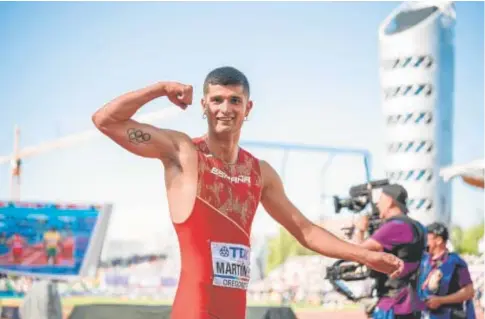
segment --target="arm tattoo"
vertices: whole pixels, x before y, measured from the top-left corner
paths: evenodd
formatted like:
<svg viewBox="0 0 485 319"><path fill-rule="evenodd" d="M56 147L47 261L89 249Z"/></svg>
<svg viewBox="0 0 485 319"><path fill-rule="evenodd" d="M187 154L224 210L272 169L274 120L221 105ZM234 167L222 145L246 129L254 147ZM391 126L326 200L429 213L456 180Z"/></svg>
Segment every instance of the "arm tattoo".
<svg viewBox="0 0 485 319"><path fill-rule="evenodd" d="M136 145L143 143L147 143L151 139L151 135L148 133L146 133L139 129L133 128L129 128L127 131L128 138L129 142L130 142Z"/></svg>

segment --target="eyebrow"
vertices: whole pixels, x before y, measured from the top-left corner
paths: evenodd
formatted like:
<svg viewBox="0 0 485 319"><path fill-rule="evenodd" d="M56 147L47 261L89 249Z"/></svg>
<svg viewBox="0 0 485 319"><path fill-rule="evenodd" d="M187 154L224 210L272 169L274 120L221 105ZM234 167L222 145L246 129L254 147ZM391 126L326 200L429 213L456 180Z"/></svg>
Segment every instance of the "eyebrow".
<svg viewBox="0 0 485 319"><path fill-rule="evenodd" d="M237 99L242 100L242 97L238 95L231 95L230 94L229 99ZM227 98L222 95L219 94L217 95L210 96L210 99L223 98Z"/></svg>

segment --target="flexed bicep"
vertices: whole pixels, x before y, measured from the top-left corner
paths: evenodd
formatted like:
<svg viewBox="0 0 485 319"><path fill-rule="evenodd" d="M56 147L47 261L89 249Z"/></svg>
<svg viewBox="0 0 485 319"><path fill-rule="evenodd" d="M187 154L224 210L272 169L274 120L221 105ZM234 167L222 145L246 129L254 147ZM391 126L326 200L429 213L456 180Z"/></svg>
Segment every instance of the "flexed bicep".
<svg viewBox="0 0 485 319"><path fill-rule="evenodd" d="M192 86L173 82L160 82L148 87L127 93L111 101L94 113L92 117L92 121L99 130L118 144L127 150L139 156L150 158L157 158L171 161L177 159L181 150L191 152L194 148L189 137L183 133L166 129L160 129L148 124L140 123L132 119L136 112L145 104L158 97L165 96L171 101L180 107L184 109L192 103L192 94L193 90Z"/></svg>
<svg viewBox="0 0 485 319"><path fill-rule="evenodd" d="M119 145L125 149L136 155L149 158L168 159L176 159L181 149L191 148L192 144L190 139L186 134L168 129L160 129L148 124L140 123L134 120L127 120L122 122L111 124L105 127L98 126L99 130Z"/></svg>

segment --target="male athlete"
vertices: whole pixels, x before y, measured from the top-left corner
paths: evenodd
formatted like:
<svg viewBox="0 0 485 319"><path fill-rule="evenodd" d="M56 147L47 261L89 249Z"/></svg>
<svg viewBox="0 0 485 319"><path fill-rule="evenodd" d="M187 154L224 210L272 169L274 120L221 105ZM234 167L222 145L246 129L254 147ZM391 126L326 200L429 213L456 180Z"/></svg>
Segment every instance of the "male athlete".
<svg viewBox="0 0 485 319"><path fill-rule="evenodd" d="M181 132L158 128L134 121L131 117L145 104L164 95L173 103L183 109L192 104L193 87L174 82L160 82L142 89L125 94L110 102L93 115L93 122L99 130L128 151L143 157L159 159L163 165L170 215L178 237L181 251L181 270L180 281L172 309L172 319L206 319L210 318L231 319L244 319L246 311L246 290L250 275L250 235L253 218L260 201L272 217L283 226L304 246L325 256L359 262L381 272L396 275L402 270L402 261L392 255L380 252L373 252L341 240L309 221L287 198L281 181L275 170L266 162L256 158L238 145L242 126L253 106L248 80L244 74L232 67L221 67L210 72L204 82L202 103L203 117L208 121L208 131L205 136L193 139Z"/></svg>
<svg viewBox="0 0 485 319"><path fill-rule="evenodd" d="M56 265L58 262L58 254L61 247L61 236L59 232L57 231L55 227L51 227L50 230L44 233L44 246L46 254L47 264L52 265Z"/></svg>
<svg viewBox="0 0 485 319"><path fill-rule="evenodd" d="M27 246L27 242L26 239L16 232L7 242L7 244L10 248L12 256L13 262L15 264L21 264L23 261L24 254L24 250Z"/></svg>

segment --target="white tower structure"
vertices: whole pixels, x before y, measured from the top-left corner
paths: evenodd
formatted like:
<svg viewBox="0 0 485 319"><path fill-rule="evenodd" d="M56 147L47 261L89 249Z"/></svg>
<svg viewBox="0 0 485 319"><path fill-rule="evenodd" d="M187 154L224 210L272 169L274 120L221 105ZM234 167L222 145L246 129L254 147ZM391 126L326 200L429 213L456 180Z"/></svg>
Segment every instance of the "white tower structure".
<svg viewBox="0 0 485 319"><path fill-rule="evenodd" d="M384 20L379 29L380 53L380 70L383 108L386 124L386 157L385 161L387 178L391 181L403 185L408 192L410 215L426 225L434 221L439 221L449 224L451 217L451 185L442 181L439 174L440 168L452 164L452 131L454 88L454 37L455 11L453 3L440 1L425 1L421 2L404 2Z"/></svg>

